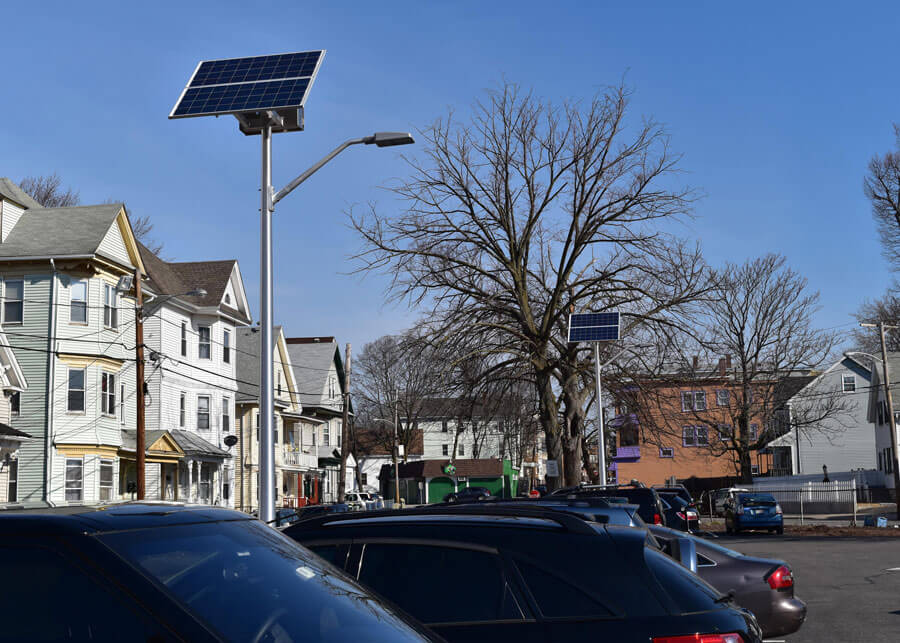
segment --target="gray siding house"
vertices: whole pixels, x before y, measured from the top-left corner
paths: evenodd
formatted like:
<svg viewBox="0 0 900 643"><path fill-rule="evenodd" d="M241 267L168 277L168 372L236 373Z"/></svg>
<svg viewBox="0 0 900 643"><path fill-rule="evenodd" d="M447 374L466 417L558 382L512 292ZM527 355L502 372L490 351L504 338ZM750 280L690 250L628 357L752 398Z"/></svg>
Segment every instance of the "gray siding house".
<svg viewBox="0 0 900 643"><path fill-rule="evenodd" d="M767 449L774 454L771 473L778 475L812 475L823 474L823 464L830 474L834 473L875 469L876 426L870 417L870 394L873 378L871 357L860 353L847 353L823 372L807 382L783 401L782 421L787 432L767 445ZM833 399L842 407L842 411L822 421L806 426L806 419L821 415L821 405Z"/></svg>
<svg viewBox="0 0 900 643"><path fill-rule="evenodd" d="M900 445L891 443L889 410L885 399L882 372L882 364L880 360L874 370L869 393L869 419L875 427L875 438L873 446L873 457L876 462L876 467L882 478L885 488L894 489L893 463L894 452ZM900 353L894 352L888 354L888 370L893 407L892 412L900 425L900 413L896 410L900 404Z"/></svg>

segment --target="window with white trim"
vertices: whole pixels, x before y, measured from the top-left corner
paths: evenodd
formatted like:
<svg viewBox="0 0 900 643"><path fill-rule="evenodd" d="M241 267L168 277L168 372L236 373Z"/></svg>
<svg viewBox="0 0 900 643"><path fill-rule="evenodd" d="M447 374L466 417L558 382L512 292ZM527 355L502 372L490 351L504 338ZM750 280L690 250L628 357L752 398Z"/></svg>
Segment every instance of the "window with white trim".
<svg viewBox="0 0 900 643"><path fill-rule="evenodd" d="M23 323L24 301L24 280L20 279L14 279L4 281L3 319L3 323L10 324L18 324Z"/></svg>
<svg viewBox="0 0 900 643"><path fill-rule="evenodd" d="M17 391L11 394L9 398L10 414L12 417L16 417L20 415L20 409L21 393Z"/></svg>
<svg viewBox="0 0 900 643"><path fill-rule="evenodd" d="M102 371L101 376L101 411L105 416L115 417L116 407L116 375Z"/></svg>
<svg viewBox="0 0 900 643"><path fill-rule="evenodd" d="M181 352L181 356L186 357L188 352L187 345L187 323L184 321L182 321L181 326L180 346Z"/></svg>
<svg viewBox="0 0 900 643"><path fill-rule="evenodd" d="M197 428L200 430L210 430L210 396L198 396L197 401Z"/></svg>
<svg viewBox="0 0 900 643"><path fill-rule="evenodd" d="M222 397L222 432L231 432L231 415L230 408L231 400L227 397Z"/></svg>
<svg viewBox="0 0 900 643"><path fill-rule="evenodd" d="M674 458L674 447L665 447L659 446L659 458Z"/></svg>
<svg viewBox="0 0 900 643"><path fill-rule="evenodd" d="M856 391L856 376L851 374L852 375L842 375L842 391L846 393Z"/></svg>
<svg viewBox="0 0 900 643"><path fill-rule="evenodd" d="M702 446L708 445L708 428L704 426L683 426L683 446L689 447Z"/></svg>
<svg viewBox="0 0 900 643"><path fill-rule="evenodd" d="M68 377L67 412L83 413L85 410L85 369L69 368Z"/></svg>
<svg viewBox="0 0 900 643"><path fill-rule="evenodd" d="M725 407L729 406L730 402L730 392L727 390L716 390L716 402L717 406L721 407Z"/></svg>
<svg viewBox="0 0 900 643"><path fill-rule="evenodd" d="M448 456L449 454L449 445L447 444L443 444L442 447L442 455L444 456Z"/></svg>
<svg viewBox="0 0 900 643"><path fill-rule="evenodd" d="M65 500L71 502L76 502L83 501L83 458L66 458L65 485Z"/></svg>
<svg viewBox="0 0 900 643"><path fill-rule="evenodd" d="M87 311L88 281L84 280L71 282L70 289L70 323L86 324L88 322Z"/></svg>
<svg viewBox="0 0 900 643"><path fill-rule="evenodd" d="M231 359L230 357L231 351L231 332L227 329L223 331L223 363L230 363Z"/></svg>
<svg viewBox="0 0 900 643"><path fill-rule="evenodd" d="M759 465L755 464L751 464L751 474L755 476L757 476L760 474L760 470Z"/></svg>
<svg viewBox="0 0 900 643"><path fill-rule="evenodd" d="M209 326L198 326L198 357L201 359L211 359L211 332Z"/></svg>
<svg viewBox="0 0 900 643"><path fill-rule="evenodd" d="M108 284L104 284L104 327L113 329L118 328L118 301L117 303L118 294L114 285Z"/></svg>
<svg viewBox="0 0 900 643"><path fill-rule="evenodd" d="M120 424L125 425L126 421L125 412L125 385L120 383L119 396L119 408Z"/></svg>
<svg viewBox="0 0 900 643"><path fill-rule="evenodd" d="M18 458L12 458L7 465L7 502L17 502Z"/></svg>
<svg viewBox="0 0 900 643"><path fill-rule="evenodd" d="M460 456L464 456L465 454L465 447L464 443L460 442L458 445L458 455Z"/></svg>
<svg viewBox="0 0 900 643"><path fill-rule="evenodd" d="M703 411L707 409L706 400L706 395L705 391L687 391L681 393L682 407L682 411Z"/></svg>
<svg viewBox="0 0 900 643"><path fill-rule="evenodd" d="M330 446L330 423L325 423L323 426L323 446Z"/></svg>
<svg viewBox="0 0 900 643"><path fill-rule="evenodd" d="M99 501L106 502L113 500L112 492L113 488L113 460L101 460L99 468Z"/></svg>
<svg viewBox="0 0 900 643"><path fill-rule="evenodd" d="M186 406L186 393L181 391L179 402L179 427L184 428L185 424Z"/></svg>
<svg viewBox="0 0 900 643"><path fill-rule="evenodd" d="M729 442L732 440L734 431L732 425L720 424L717 430L720 441L725 442Z"/></svg>

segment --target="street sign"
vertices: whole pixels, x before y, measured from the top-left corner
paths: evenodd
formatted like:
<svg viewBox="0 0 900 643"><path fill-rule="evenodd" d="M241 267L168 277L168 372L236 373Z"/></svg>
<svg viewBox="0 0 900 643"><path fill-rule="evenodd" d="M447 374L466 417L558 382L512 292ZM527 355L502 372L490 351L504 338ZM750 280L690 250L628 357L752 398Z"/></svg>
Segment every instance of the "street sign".
<svg viewBox="0 0 900 643"><path fill-rule="evenodd" d="M455 465L451 464L448 464L443 467L443 472L448 475L453 475L456 473L456 469Z"/></svg>
<svg viewBox="0 0 900 643"><path fill-rule="evenodd" d="M620 312L606 312L604 313L590 313L570 314L568 328L568 343L585 342L616 341L620 336Z"/></svg>
<svg viewBox="0 0 900 643"><path fill-rule="evenodd" d="M548 460L550 459L544 461L545 468L546 474L545 472L546 477L559 477L559 469L557 460Z"/></svg>

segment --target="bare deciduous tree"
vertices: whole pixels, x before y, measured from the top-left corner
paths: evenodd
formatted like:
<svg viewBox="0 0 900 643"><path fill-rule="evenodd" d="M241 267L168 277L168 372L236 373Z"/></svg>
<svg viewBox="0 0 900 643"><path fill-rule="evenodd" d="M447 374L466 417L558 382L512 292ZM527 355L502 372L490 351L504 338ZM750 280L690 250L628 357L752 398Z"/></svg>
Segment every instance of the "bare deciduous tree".
<svg viewBox="0 0 900 643"><path fill-rule="evenodd" d="M883 297L870 301L865 301L860 307L855 316L859 322L876 323L880 321L890 324L896 325L900 317L900 301L896 284L894 284ZM881 351L880 335L878 329L858 327L854 329L853 336L854 345L857 350L880 356ZM900 334L894 329L887 328L885 333L887 350L891 352L900 351Z"/></svg>
<svg viewBox="0 0 900 643"><path fill-rule="evenodd" d="M63 189L61 178L55 171L52 175L30 176L24 177L20 182L20 187L28 194L46 208L66 207L77 206L80 202L79 193L70 187Z"/></svg>
<svg viewBox="0 0 900 643"><path fill-rule="evenodd" d="M626 125L628 91L618 86L585 103L566 103L558 108L508 83L477 105L471 123L460 126L450 118L438 121L422 133L426 149L424 161L409 160L412 176L393 190L407 204L404 212L388 217L372 207L366 215L351 214L353 224L364 239L360 270L384 269L392 275L391 295L412 305L430 304L435 341L444 341L458 333L475 338L481 352L508 356L494 365L524 364L537 393L548 455L562 464L571 459L579 466L562 466L568 482L579 482L571 472L580 469L579 440L564 439L559 420L560 405L555 388L559 356L559 328L571 305L592 311L632 303L660 313L681 299L693 297L702 272L700 257L654 227L656 222L686 214L693 194L690 190L670 187L677 160L670 152L663 127L648 119L636 127ZM655 266L677 257L680 265ZM649 307L644 301L657 294Z"/></svg>
<svg viewBox="0 0 900 643"><path fill-rule="evenodd" d="M138 216L132 219L132 229L135 237L151 251L155 255L160 256L165 245L151 236L154 227L148 215Z"/></svg>
<svg viewBox="0 0 900 643"><path fill-rule="evenodd" d="M900 125L894 124L897 149L882 156L876 156L871 159L868 168L868 174L864 180L864 192L872 204L873 216L877 225L883 248L883 254L894 270L900 269Z"/></svg>

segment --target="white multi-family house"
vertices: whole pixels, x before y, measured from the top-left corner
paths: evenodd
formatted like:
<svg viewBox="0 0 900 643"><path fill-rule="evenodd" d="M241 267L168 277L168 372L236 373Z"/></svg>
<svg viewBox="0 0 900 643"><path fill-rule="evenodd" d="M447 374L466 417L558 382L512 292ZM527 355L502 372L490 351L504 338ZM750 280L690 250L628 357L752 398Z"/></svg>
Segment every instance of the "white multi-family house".
<svg viewBox="0 0 900 643"><path fill-rule="evenodd" d="M147 462L147 496L192 503L234 506L235 448L227 436L236 436L237 365L242 356L237 351L237 329L251 322L250 311L237 261L165 262L139 243L147 278L144 287L144 310L144 334L148 403L146 408L147 444L152 447L165 435L172 438L180 454L174 454L169 461ZM125 432L133 447L133 434ZM164 441L157 446L165 450Z"/></svg>
<svg viewBox="0 0 900 643"><path fill-rule="evenodd" d="M890 421L890 413L894 414L897 426L900 426L900 356L900 352L888 352L887 365L890 383L892 410L887 403L884 389L883 366L882 360L876 360L872 369L872 377L869 391L868 420L875 424L875 442L874 447L877 469L886 488L895 489L894 470L894 457L900 450L900 430L898 430L898 441L892 444Z"/></svg>
<svg viewBox="0 0 900 643"><path fill-rule="evenodd" d="M298 389L298 396L303 408L303 444L311 444L318 457L319 479L314 481L309 497L311 501L332 502L337 500L341 458L344 393L344 366L339 347L333 336L287 338L286 344ZM347 453L345 490L356 489L355 462L352 455ZM352 404L350 410L352 416Z"/></svg>
<svg viewBox="0 0 900 643"><path fill-rule="evenodd" d="M123 430L135 429L134 299L116 288L120 278L144 267L123 203L61 208L44 208L9 179L0 179L0 277L2 289L2 324L23 375L30 386L19 393L16 428L32 437L18 448L16 494L20 504L109 502L125 496L122 465L135 457L124 448Z"/></svg>
<svg viewBox="0 0 900 643"><path fill-rule="evenodd" d="M276 503L286 507L295 507L305 504L316 488L319 477L317 454L311 446L310 426L311 420L303 415L296 382L282 327L276 326L274 330L273 381L274 415L273 423L274 439L274 478ZM238 485L237 507L250 512L259 507L259 477L260 419L259 415L260 335L258 327L238 329L238 347L241 357L238 366L237 412L239 437L238 472L241 481Z"/></svg>
<svg viewBox="0 0 900 643"><path fill-rule="evenodd" d="M28 387L23 373L2 329L0 329L0 505L14 504L18 502L18 450L23 443L32 441L30 435L14 427L20 416L21 393Z"/></svg>

